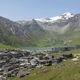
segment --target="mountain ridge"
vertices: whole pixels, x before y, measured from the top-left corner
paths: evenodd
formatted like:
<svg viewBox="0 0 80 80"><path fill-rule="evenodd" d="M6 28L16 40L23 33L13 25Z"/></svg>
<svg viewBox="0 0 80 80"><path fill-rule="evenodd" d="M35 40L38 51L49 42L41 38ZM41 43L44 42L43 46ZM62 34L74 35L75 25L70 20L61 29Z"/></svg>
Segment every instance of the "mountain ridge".
<svg viewBox="0 0 80 80"><path fill-rule="evenodd" d="M72 43L76 40L74 39L78 39L80 38L79 35L80 33L80 14L73 14L68 12L63 14L62 15L50 18L38 19L22 20L16 21L12 21L6 18L2 17L0 17L0 43L1 43L14 46L36 46L40 44L44 46L47 45L47 46L50 45L54 45L61 41L61 40L66 41L72 40L73 38L73 42ZM75 38L75 36L79 36L77 38ZM61 43L61 44L65 44L63 43L65 42ZM55 42L56 40L57 42ZM50 41L52 42L49 42ZM79 41L78 42L79 44Z"/></svg>

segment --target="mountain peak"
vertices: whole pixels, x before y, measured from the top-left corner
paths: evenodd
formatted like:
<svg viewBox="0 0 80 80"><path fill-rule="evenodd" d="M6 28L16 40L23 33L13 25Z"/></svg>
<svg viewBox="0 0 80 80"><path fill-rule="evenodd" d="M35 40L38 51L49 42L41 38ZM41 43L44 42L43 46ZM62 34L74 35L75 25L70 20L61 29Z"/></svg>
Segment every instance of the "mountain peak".
<svg viewBox="0 0 80 80"><path fill-rule="evenodd" d="M65 12L65 13L62 14L64 15L71 15L73 13L69 12Z"/></svg>
<svg viewBox="0 0 80 80"><path fill-rule="evenodd" d="M62 14L63 17L67 19L68 19L74 16L74 14L69 12L66 12Z"/></svg>

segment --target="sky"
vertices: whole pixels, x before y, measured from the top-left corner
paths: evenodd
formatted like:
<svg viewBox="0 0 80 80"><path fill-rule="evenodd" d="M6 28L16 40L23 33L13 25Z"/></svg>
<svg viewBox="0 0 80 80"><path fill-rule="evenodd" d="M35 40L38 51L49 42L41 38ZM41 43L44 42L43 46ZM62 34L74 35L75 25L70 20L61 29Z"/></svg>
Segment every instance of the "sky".
<svg viewBox="0 0 80 80"><path fill-rule="evenodd" d="M10 19L15 21L16 20L33 19L31 18L47 18L55 16L60 15L66 12L76 13L80 13L80 0L0 0L0 16L2 16Z"/></svg>

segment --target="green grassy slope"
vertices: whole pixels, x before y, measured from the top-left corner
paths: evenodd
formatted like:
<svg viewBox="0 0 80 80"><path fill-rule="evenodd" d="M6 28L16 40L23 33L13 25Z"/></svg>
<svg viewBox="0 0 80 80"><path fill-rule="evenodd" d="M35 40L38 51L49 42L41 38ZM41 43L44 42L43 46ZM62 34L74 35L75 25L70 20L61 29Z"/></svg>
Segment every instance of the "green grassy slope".
<svg viewBox="0 0 80 80"><path fill-rule="evenodd" d="M9 48L13 48L11 46L2 44L1 42L0 45L0 49Z"/></svg>

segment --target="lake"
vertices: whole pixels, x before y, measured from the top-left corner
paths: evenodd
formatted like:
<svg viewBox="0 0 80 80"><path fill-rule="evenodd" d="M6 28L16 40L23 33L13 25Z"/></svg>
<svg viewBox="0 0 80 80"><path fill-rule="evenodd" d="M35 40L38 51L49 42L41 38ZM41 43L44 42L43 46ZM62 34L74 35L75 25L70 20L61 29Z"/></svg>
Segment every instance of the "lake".
<svg viewBox="0 0 80 80"><path fill-rule="evenodd" d="M47 47L26 47L26 49L33 51L51 51L53 47L54 48L58 48L61 47L59 48L64 47L70 47L68 46L49 46Z"/></svg>

